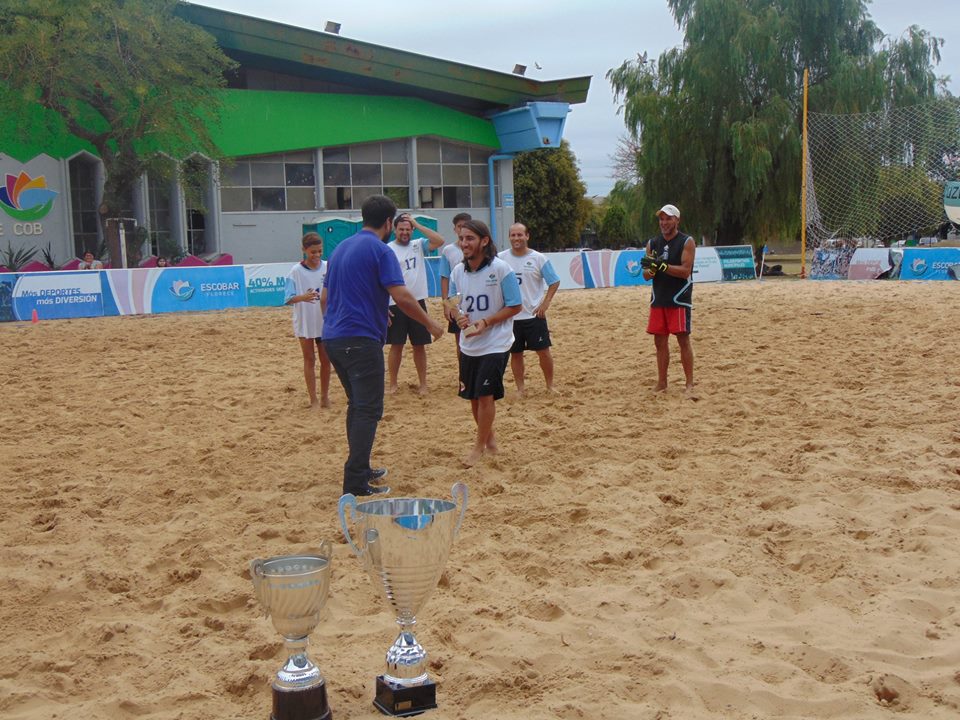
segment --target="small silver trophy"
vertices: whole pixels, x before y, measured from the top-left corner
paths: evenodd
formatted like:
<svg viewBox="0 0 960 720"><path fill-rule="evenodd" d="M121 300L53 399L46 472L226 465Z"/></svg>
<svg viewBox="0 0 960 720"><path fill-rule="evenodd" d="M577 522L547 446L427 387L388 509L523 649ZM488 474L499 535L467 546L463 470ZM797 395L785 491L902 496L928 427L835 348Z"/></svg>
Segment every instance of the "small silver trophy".
<svg viewBox="0 0 960 720"><path fill-rule="evenodd" d="M449 297L443 300L444 306L450 311L452 319L456 323L463 314L459 307L462 297L458 294ZM461 330L468 338L478 333L479 329L476 323L474 323Z"/></svg>
<svg viewBox="0 0 960 720"><path fill-rule="evenodd" d="M270 720L330 720L332 716L327 699L325 682L318 667L306 654L308 636L317 625L328 596L332 550L330 541L322 541L318 552L300 555L282 556L250 561L250 572L256 597L276 629L284 638L288 658L276 675L272 684L273 706Z"/></svg>
<svg viewBox="0 0 960 720"><path fill-rule="evenodd" d="M444 570L454 539L459 531L467 505L468 494L466 484L459 482L452 486L453 501L428 498L395 498L358 503L352 494L343 495L338 503L342 530L353 552L361 558L375 585L385 591L387 600L394 608L400 628L399 636L386 653L386 672L378 677L374 705L385 714L395 716L413 715L436 707L436 685L427 674L427 654L412 632L417 613L436 586ZM347 517L348 508L357 533L351 537Z"/></svg>

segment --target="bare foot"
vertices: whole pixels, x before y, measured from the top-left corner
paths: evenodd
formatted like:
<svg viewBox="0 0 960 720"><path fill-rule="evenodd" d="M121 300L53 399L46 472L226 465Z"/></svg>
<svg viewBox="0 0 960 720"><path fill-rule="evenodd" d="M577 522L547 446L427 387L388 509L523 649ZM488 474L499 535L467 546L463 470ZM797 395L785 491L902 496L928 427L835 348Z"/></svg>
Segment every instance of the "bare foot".
<svg viewBox="0 0 960 720"><path fill-rule="evenodd" d="M320 403L320 407L323 408L330 408L331 404L330 400L328 396L325 396L321 398Z"/></svg>
<svg viewBox="0 0 960 720"><path fill-rule="evenodd" d="M691 383L686 386L685 391L685 397L695 402L699 400L699 396L695 389L694 384Z"/></svg>
<svg viewBox="0 0 960 720"><path fill-rule="evenodd" d="M309 408L312 408L311 409L320 407L320 403L318 399L313 397L310 401Z"/></svg>
<svg viewBox="0 0 960 720"><path fill-rule="evenodd" d="M429 393L428 386L424 385L419 387L417 392L421 396L425 396Z"/></svg>
<svg viewBox="0 0 960 720"><path fill-rule="evenodd" d="M497 454L498 448L495 438L492 437L488 439L485 447L485 451L490 454Z"/></svg>
<svg viewBox="0 0 960 720"><path fill-rule="evenodd" d="M462 462L465 467L474 467L481 459L484 453L484 448L479 448L474 447L468 455L463 458Z"/></svg>
<svg viewBox="0 0 960 720"><path fill-rule="evenodd" d="M666 392L667 388L667 384L657 384L653 390L654 393L659 393Z"/></svg>
<svg viewBox="0 0 960 720"><path fill-rule="evenodd" d="M518 386L517 389L517 393L518 397L522 398L526 397L525 388L522 386Z"/></svg>
<svg viewBox="0 0 960 720"><path fill-rule="evenodd" d="M389 395L393 395L397 393L399 389L398 385L391 385L386 388L385 393L385 394Z"/></svg>
<svg viewBox="0 0 960 720"><path fill-rule="evenodd" d="M548 392L555 395L560 395L561 393L560 391L553 386L548 386L547 389Z"/></svg>

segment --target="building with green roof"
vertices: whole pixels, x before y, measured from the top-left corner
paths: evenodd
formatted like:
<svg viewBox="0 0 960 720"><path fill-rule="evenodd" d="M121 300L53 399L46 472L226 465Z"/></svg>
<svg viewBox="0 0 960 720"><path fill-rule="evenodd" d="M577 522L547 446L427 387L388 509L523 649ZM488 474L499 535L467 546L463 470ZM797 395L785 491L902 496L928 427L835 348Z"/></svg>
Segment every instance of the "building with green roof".
<svg viewBox="0 0 960 720"><path fill-rule="evenodd" d="M586 101L590 77L542 82L266 20L184 3L178 13L213 35L224 52L240 65L228 79L221 122L212 135L227 162L196 158L203 198L192 203L177 182L146 177L132 190L126 222L148 230L142 255L171 254L170 247L203 257L228 252L238 264L298 259L298 239L305 228L349 227L366 196L382 193L392 197L399 207L434 219L443 233L457 212L466 211L502 230L513 222L512 152L558 144L569 105ZM96 216L104 173L93 148L64 131L61 136L7 138L0 148L0 172L10 204L0 202L0 240L10 240L14 246L50 246L58 259L99 247L101 235ZM16 215L17 198L53 198L46 216L27 222ZM537 115L552 118L553 128L538 125Z"/></svg>

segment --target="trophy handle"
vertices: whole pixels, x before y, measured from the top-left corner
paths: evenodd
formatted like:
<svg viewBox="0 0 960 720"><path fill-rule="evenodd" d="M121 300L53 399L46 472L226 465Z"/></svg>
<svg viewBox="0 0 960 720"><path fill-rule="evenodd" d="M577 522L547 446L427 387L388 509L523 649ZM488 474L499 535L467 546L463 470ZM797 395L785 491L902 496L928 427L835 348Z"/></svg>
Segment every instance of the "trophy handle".
<svg viewBox="0 0 960 720"><path fill-rule="evenodd" d="M250 574L254 590L254 594L264 611L265 615L269 615L269 606L266 598L261 591L261 584L263 575L262 571L264 560L259 558L250 561Z"/></svg>
<svg viewBox="0 0 960 720"><path fill-rule="evenodd" d="M460 500L460 514L454 532L454 537L458 536L461 527L468 502L468 489L464 482L456 482L451 489L451 493L455 501Z"/></svg>
<svg viewBox="0 0 960 720"><path fill-rule="evenodd" d="M327 561L328 565L330 563L332 556L332 543L328 540L323 540L320 544L319 549L317 555Z"/></svg>
<svg viewBox="0 0 960 720"><path fill-rule="evenodd" d="M356 497L352 494L344 494L340 499L338 509L342 531L351 549L357 557L362 557L362 552L353 541L349 531L346 516L346 509L350 508L351 519L355 519Z"/></svg>

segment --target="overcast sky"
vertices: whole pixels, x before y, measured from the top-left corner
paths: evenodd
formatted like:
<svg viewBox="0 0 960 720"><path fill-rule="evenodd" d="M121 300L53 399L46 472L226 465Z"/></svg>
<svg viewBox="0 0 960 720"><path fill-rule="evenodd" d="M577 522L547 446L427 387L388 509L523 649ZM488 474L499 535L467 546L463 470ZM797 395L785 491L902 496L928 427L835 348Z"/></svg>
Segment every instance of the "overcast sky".
<svg viewBox="0 0 960 720"><path fill-rule="evenodd" d="M514 0L486 0L482 3L439 4L432 0L360 0L336 4L313 0L191 0L196 3L321 31L327 19L342 23L341 36L509 73L515 64L527 65L527 78L551 80L587 75L593 76L587 102L573 106L564 133L578 159L589 195L604 195L612 188L611 159L619 137L626 132L605 77L608 70L645 51L654 59L664 50L681 43L682 37L664 0L557 0L552 3L519 3ZM950 91L960 95L960 3L955 0L875 0L870 6L871 15L883 32L896 36L914 23L947 40L937 74L952 76Z"/></svg>

